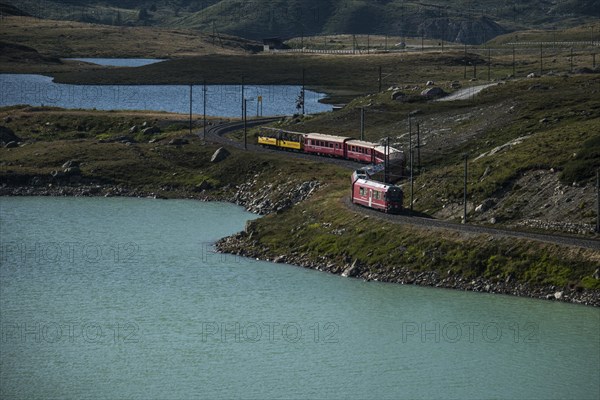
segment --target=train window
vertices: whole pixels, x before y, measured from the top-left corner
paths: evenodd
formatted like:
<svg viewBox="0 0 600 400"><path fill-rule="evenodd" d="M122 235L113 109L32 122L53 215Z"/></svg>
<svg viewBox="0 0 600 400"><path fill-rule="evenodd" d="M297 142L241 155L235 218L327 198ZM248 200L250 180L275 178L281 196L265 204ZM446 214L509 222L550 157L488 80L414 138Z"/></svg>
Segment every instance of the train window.
<svg viewBox="0 0 600 400"><path fill-rule="evenodd" d="M330 143L329 146L331 148L335 147L334 146L333 143Z"/></svg>
<svg viewBox="0 0 600 400"><path fill-rule="evenodd" d="M365 195L365 189L364 187L360 187L359 192L360 195L363 196Z"/></svg>

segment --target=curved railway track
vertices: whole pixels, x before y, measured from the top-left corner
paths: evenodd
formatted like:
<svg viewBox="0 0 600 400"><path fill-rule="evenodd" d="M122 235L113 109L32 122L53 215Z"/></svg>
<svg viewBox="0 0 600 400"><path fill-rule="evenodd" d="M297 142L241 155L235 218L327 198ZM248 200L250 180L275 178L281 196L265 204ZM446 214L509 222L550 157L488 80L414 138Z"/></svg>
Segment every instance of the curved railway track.
<svg viewBox="0 0 600 400"><path fill-rule="evenodd" d="M432 229L452 230L472 234L484 234L499 237L509 237L567 246L573 246L600 251L600 239L594 239L565 235L538 233L465 224L460 224L443 220L405 215L393 215L380 212L353 204L347 196L343 201L346 207L354 211L376 218L394 223ZM207 140L237 148L244 149L244 144L226 138L222 135L243 128L243 121L235 121L212 126L207 131ZM290 152L289 155L297 158L333 164L353 170L359 168L362 164L350 161L324 157L301 153ZM279 120L282 117L271 117L249 120L247 122L247 126L252 127ZM265 148L254 144L247 144L247 150L255 152L279 154L282 151Z"/></svg>
<svg viewBox="0 0 600 400"><path fill-rule="evenodd" d="M243 143L238 142L228 139L223 136L227 133L242 129L244 125L243 121L235 121L213 126L207 129L207 135L206 139L221 144L226 145L240 149L244 149ZM295 158L328 163L336 165L353 170L364 166L363 164L351 161L333 158L329 158L315 155L290 151L288 155ZM247 150L257 152L276 154L281 154L282 150L276 150L267 148L253 144L247 143ZM248 128L279 120L283 117L269 117L250 120L247 121Z"/></svg>

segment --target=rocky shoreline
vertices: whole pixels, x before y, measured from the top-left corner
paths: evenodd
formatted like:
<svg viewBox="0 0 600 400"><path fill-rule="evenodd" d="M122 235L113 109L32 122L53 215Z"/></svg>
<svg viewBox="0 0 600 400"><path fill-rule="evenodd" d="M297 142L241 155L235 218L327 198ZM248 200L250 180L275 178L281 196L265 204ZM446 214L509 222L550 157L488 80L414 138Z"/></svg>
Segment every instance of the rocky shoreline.
<svg viewBox="0 0 600 400"><path fill-rule="evenodd" d="M44 184L21 186L0 185L0 196L45 196L68 197L128 197L162 199L174 198L204 201L220 201L232 203L243 207L248 211L256 214L263 215L282 211L308 198L321 184L317 181L308 181L299 183L290 181L274 188L272 184L258 185L256 175L254 180L240 185L224 187L218 190L214 190L202 184L188 190L173 193L167 186L153 191L144 190L118 185L84 184Z"/></svg>
<svg viewBox="0 0 600 400"><path fill-rule="evenodd" d="M450 270L445 276L435 271L415 272L403 267L385 268L381 265L375 265L370 267L348 259L341 262L324 256L312 259L305 253L292 252L287 255L273 255L268 248L261 245L252 238L253 234L248 230L219 240L215 245L218 251L275 263L285 263L338 275L372 281L405 284L479 292L510 295L565 302L600 307L600 291L551 286L541 286L535 287L508 279L503 281L494 281L480 277L473 279L464 278L458 275L453 275Z"/></svg>
<svg viewBox="0 0 600 400"><path fill-rule="evenodd" d="M278 263L285 263L339 275L371 281L405 284L519 296L565 302L600 307L600 291L564 287L546 286L532 286L511 280L497 281L481 278L469 279L450 273L444 275L435 271L415 272L403 267L385 268L381 265L368 266L360 264L355 260L335 260L323 256L313 259L304 253L299 253L290 248L289 254L272 254L269 248L263 246L254 239L252 231L248 227L245 231L219 240L216 244L217 251ZM251 212L263 215L284 210L309 197L321 184L317 181L310 181L299 183L290 182L277 188L259 185L256 175L253 180L243 184L213 192L205 189L187 191L170 198L193 199L204 201L224 201L239 205ZM81 197L110 197L167 198L164 188L158 191L146 191L122 186L77 184L73 185L45 185L11 186L5 184L0 187L0 196L58 196Z"/></svg>

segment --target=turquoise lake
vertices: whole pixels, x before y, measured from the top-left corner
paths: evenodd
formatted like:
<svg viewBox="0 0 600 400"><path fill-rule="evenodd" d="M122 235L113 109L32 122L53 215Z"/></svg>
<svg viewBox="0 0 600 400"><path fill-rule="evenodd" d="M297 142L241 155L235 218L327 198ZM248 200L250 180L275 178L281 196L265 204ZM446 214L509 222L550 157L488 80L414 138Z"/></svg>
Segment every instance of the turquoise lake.
<svg viewBox="0 0 600 400"><path fill-rule="evenodd" d="M0 399L65 398L136 399L245 398L249 399L312 398L345 399L600 399L600 309L569 304L514 297L360 281L311 270L214 253L212 242L243 229L246 221L257 217L232 204L190 201L119 198L76 198L0 197Z"/></svg>

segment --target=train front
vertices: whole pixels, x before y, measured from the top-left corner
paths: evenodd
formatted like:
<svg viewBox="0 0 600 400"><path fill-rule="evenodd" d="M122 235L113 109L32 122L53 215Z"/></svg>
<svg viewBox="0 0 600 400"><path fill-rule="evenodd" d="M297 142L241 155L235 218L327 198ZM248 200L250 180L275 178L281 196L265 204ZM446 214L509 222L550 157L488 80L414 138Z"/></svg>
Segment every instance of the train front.
<svg viewBox="0 0 600 400"><path fill-rule="evenodd" d="M394 186L389 186L387 190L385 195L386 205L386 212L393 214L402 212L403 206L403 193L402 189L398 186L392 185Z"/></svg>

